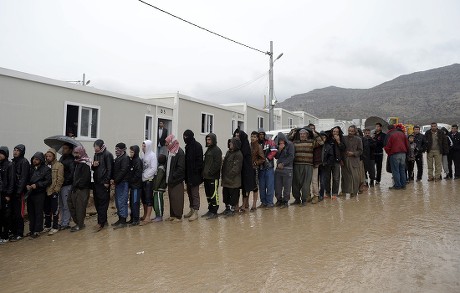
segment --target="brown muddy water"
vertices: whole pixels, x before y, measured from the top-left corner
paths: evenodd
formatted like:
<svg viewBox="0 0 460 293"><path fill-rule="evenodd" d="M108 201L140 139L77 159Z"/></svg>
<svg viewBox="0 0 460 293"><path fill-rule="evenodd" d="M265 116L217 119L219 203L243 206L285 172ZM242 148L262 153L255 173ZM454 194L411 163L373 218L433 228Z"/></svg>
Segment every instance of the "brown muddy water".
<svg viewBox="0 0 460 293"><path fill-rule="evenodd" d="M385 174L382 184L354 198L327 199L319 204L285 209L260 210L232 217L207 220L201 218L194 222L171 223L165 222L116 230L108 229L94 234L95 218L87 220L87 228L77 233L60 232L53 236L42 236L35 240L26 239L0 246L0 292L460 292L460 181L422 182L410 183L406 191L389 191L390 176ZM202 205L200 215L206 212L204 193L202 190ZM170 210L167 201L164 210Z"/></svg>

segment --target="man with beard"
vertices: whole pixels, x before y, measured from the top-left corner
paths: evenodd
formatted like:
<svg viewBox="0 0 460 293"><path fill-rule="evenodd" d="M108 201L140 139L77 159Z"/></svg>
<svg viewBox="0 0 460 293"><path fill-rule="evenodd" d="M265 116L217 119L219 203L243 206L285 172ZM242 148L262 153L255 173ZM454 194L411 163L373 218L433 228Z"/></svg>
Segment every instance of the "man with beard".
<svg viewBox="0 0 460 293"><path fill-rule="evenodd" d="M348 129L348 135L344 137L344 142L346 147L345 152L344 165L342 169L342 175L343 179L342 184L342 191L344 194L349 193L352 198L357 195L359 190L361 178L359 170L360 166L360 156L362 155L363 149L362 140L357 135L357 129L355 125L351 125Z"/></svg>
<svg viewBox="0 0 460 293"><path fill-rule="evenodd" d="M126 152L126 145L121 142L116 145L115 150L116 157L114 161L114 165L113 174L111 181L111 185L115 186L115 199L118 217L119 217L118 221L112 224L113 229L123 228L127 226L126 220L128 215L129 184L129 172L130 160Z"/></svg>

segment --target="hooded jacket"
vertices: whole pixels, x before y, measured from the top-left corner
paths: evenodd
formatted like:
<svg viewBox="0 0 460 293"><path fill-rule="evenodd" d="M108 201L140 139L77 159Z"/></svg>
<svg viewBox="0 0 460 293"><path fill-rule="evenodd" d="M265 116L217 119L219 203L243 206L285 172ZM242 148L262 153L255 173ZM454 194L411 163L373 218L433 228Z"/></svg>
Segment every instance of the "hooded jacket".
<svg viewBox="0 0 460 293"><path fill-rule="evenodd" d="M222 163L222 153L221 149L217 145L217 138L214 133L210 133L205 137L211 139L211 144L207 145L207 149L204 156L203 179L220 179L220 175Z"/></svg>
<svg viewBox="0 0 460 293"><path fill-rule="evenodd" d="M142 161L139 156L140 152L139 146L135 145L130 148L133 149L134 153L133 157L130 159L129 176L129 187L132 188L141 188L142 186L142 181L143 165Z"/></svg>
<svg viewBox="0 0 460 293"><path fill-rule="evenodd" d="M13 158L13 162L15 173L15 181L14 192L18 195L22 194L22 193L26 192L26 186L28 182L30 174L30 165L28 160L24 157L26 149L23 144L20 144L15 147L15 149L19 150L20 154L18 157Z"/></svg>
<svg viewBox="0 0 460 293"><path fill-rule="evenodd" d="M278 147L279 149L279 144L280 140L285 142L285 146L282 150L278 150L276 155L277 163L278 164L283 164L283 168L282 169L291 169L293 168L294 154L295 151L292 142L288 140L284 133L280 132L277 135ZM282 170L280 169L277 166L277 170L278 170Z"/></svg>
<svg viewBox="0 0 460 293"><path fill-rule="evenodd" d="M186 130L183 135L186 146L185 147L185 180L187 184L192 186L196 186L202 183L203 159L203 149L201 144L194 139L194 133L190 130Z"/></svg>
<svg viewBox="0 0 460 293"><path fill-rule="evenodd" d="M240 146L241 144L240 140L236 138L232 138L231 141L233 145L233 148L228 150L225 156L222 167L222 186L228 188L241 188L241 173L243 165L243 155L240 150Z"/></svg>
<svg viewBox="0 0 460 293"><path fill-rule="evenodd" d="M74 160L75 160L74 156L71 154L65 154L67 155L62 155L59 161L63 164L64 168L64 181L63 186L65 186L72 185L74 169L75 169L75 164Z"/></svg>
<svg viewBox="0 0 460 293"><path fill-rule="evenodd" d="M95 153L94 157L94 161L98 161L100 165L96 166L92 165L94 183L99 184L109 184L112 177L113 168L114 160L112 153L110 153L106 148L103 152L99 153Z"/></svg>
<svg viewBox="0 0 460 293"><path fill-rule="evenodd" d="M64 179L64 168L63 164L57 161L57 155L56 151L52 148L50 148L47 153L52 153L54 156L54 160L50 164L52 176L52 180L51 184L47 189L47 195L51 195L54 193L59 193L63 185Z"/></svg>
<svg viewBox="0 0 460 293"><path fill-rule="evenodd" d="M153 142L149 140L147 140L143 142L145 145L145 152L142 160L143 162L143 166L142 181L152 181L157 171L158 161L157 163L157 158L154 152L153 151Z"/></svg>
<svg viewBox="0 0 460 293"><path fill-rule="evenodd" d="M242 178L242 187L244 192L249 192L255 190L257 187L255 177L255 173L253 168L251 148L249 143L248 136L244 131L240 130L239 133L239 137L241 144L241 152L243 156L243 165L241 174Z"/></svg>
<svg viewBox="0 0 460 293"><path fill-rule="evenodd" d="M37 166L31 166L30 173L31 175L27 185L36 184L36 189L31 189L30 195L32 195L46 192L47 187L51 185L52 179L52 174L51 170L45 163L45 155L41 152L36 152L31 159L32 162L34 158L40 159L40 164Z"/></svg>
<svg viewBox="0 0 460 293"><path fill-rule="evenodd" d="M121 155L117 156L114 161L113 178L115 184L119 184L123 182L128 182L129 178L130 164L130 159L127 154L125 150Z"/></svg>
<svg viewBox="0 0 460 293"><path fill-rule="evenodd" d="M0 146L0 153L2 153L5 155L5 159L2 161L0 161L0 180L2 183L0 187L0 194L5 196L6 195L10 196L14 193L15 177L14 167L12 162L9 161L9 151L8 147L4 146Z"/></svg>

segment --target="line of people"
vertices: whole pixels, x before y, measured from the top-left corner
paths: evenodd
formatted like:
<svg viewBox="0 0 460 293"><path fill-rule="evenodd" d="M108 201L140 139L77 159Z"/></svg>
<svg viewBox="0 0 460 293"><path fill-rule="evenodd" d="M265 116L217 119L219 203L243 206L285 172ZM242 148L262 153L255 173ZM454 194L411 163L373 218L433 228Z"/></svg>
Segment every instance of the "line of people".
<svg viewBox="0 0 460 293"><path fill-rule="evenodd" d="M293 129L287 136L280 131L274 140L267 137L263 128L251 133L250 137L238 128L227 142L227 149L225 157L218 145L216 135L210 132L205 139L206 152L189 129L183 133L185 152L176 137L172 133L165 138L166 154L155 155L153 141L145 140L140 148L136 144L128 149L122 141L115 146L115 158L101 139L94 141L94 157L92 161L82 146L75 147L71 144L63 144L61 159L57 160L56 150L50 149L44 154L38 151L31 159L31 165L25 157L25 146L20 144L13 149L13 160L9 162L9 151L7 147L0 147L1 233L1 243L21 240L24 236L24 209L26 201L29 221L29 236L34 239L44 232L51 236L61 230L79 231L85 227L86 208L92 190L97 216L96 232L108 225L107 215L111 189L114 189L118 220L110 225L115 229L131 226L144 225L165 220L180 222L184 218L193 221L198 219L200 207L200 186L203 182L209 210L201 217L208 219L217 219L220 202L219 189L221 184L225 208L221 215L231 216L239 212L254 211L258 208L287 207L291 205L303 206L317 203L325 198L349 195L354 197L366 188L380 183L383 161L383 150L388 156L386 171L392 172L394 184L389 189L404 189L407 182L414 179L414 166L418 167L416 180L421 180L423 172L423 153L427 152L429 181L439 181L443 155L450 167L446 166L446 178L460 178L460 138L457 125L452 125L452 131L447 134L433 123L430 131L422 135L418 126L414 127L414 134L406 137L402 125L390 126L387 134L383 133L381 124L377 123L374 134L367 128L363 132L354 125L350 126L346 137L339 126L327 131L318 133L312 123L308 127ZM164 219L164 195L167 190L170 206L169 218ZM189 201L189 212L184 215L184 194L186 190ZM251 208L249 199L252 191L253 196ZM452 162L455 166L455 176L452 171ZM70 227L71 218L76 225ZM290 202L291 192L295 201ZM139 216L142 203L143 215Z"/></svg>

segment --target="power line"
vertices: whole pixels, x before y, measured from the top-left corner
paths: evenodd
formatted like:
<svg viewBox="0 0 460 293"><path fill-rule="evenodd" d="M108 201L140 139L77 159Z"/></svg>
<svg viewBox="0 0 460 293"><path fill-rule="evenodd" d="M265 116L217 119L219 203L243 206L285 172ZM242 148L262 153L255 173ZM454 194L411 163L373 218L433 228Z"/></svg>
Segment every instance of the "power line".
<svg viewBox="0 0 460 293"><path fill-rule="evenodd" d="M242 88L251 84L259 80L264 77L268 74L268 71L260 75L254 79L246 82L242 84L236 86L223 90L213 93L211 94L214 95L218 95L229 91L234 90L241 88Z"/></svg>
<svg viewBox="0 0 460 293"><path fill-rule="evenodd" d="M269 52L265 52L256 48L250 46L234 40L217 33L198 25L193 23L173 14L153 5L142 0L137 0L140 2L153 8L173 17L189 24L203 30L220 37L227 40L256 51L262 53L266 55L271 55L271 53Z"/></svg>

